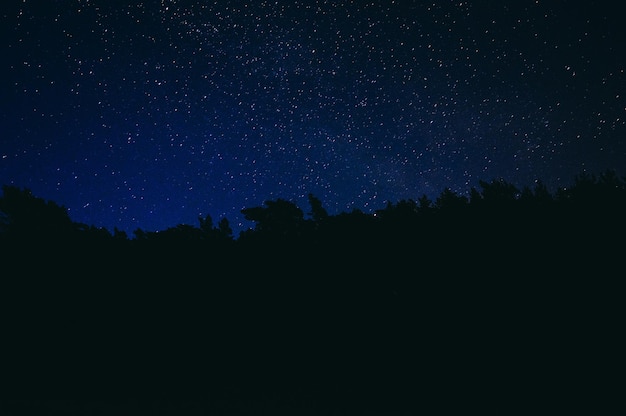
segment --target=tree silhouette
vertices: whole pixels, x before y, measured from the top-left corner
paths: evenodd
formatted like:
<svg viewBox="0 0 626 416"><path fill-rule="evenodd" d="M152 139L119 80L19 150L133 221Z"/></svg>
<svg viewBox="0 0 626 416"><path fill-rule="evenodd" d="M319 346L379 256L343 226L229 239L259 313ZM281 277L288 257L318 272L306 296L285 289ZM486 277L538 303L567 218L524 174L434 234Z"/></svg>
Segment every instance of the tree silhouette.
<svg viewBox="0 0 626 416"><path fill-rule="evenodd" d="M280 198L278 199L265 201L265 207L259 207L245 208L241 211L245 218L256 223L255 230L261 233L266 233L273 236L284 236L291 235L297 232L304 223L304 216L303 212L297 205L292 202Z"/></svg>
<svg viewBox="0 0 626 416"><path fill-rule="evenodd" d="M229 240L232 239L233 232L229 222L227 218L222 218L218 223L217 230L220 236L224 238Z"/></svg>
<svg viewBox="0 0 626 416"><path fill-rule="evenodd" d="M31 238L40 237L65 237L76 229L67 212L66 208L58 205L54 202L35 197L30 190L6 185L3 188L3 194L0 200L0 211L2 215L2 228L5 233L23 236L27 235Z"/></svg>
<svg viewBox="0 0 626 416"><path fill-rule="evenodd" d="M467 204L467 198L448 188L445 188L440 195L436 198L435 203L435 207L440 211L454 212L458 212L464 208Z"/></svg>
<svg viewBox="0 0 626 416"><path fill-rule="evenodd" d="M308 195L308 201L310 205L311 209L309 214L312 220L317 224L321 224L328 219L328 214L326 210L319 199L310 192Z"/></svg>
<svg viewBox="0 0 626 416"><path fill-rule="evenodd" d="M481 192L482 200L486 204L493 207L499 207L506 206L517 199L520 192L516 187L503 179L495 180L495 179L490 182L480 180L479 183L481 187Z"/></svg>

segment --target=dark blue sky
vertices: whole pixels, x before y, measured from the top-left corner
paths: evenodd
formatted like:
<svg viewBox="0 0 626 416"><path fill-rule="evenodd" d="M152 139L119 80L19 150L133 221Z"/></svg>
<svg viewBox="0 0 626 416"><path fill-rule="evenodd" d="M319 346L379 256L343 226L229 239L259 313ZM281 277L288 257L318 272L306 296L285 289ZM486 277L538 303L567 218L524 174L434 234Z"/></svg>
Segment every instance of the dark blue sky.
<svg viewBox="0 0 626 416"><path fill-rule="evenodd" d="M123 1L105 0L6 0L0 13L1 48L0 183L32 189L35 195L64 205L75 221L113 229L156 231L183 223L197 225L197 216L209 214L216 221L226 216L235 230L254 226L240 215L241 208L262 205L266 199L286 198L308 212L307 193L315 194L331 214L358 208L367 212L403 199L434 198L446 187L464 195L481 180L502 178L518 186L531 185L537 178L554 188L571 184L575 174L613 169L623 176L626 163L625 29L618 2L560 1L467 2L463 1L214 1L168 0Z"/></svg>

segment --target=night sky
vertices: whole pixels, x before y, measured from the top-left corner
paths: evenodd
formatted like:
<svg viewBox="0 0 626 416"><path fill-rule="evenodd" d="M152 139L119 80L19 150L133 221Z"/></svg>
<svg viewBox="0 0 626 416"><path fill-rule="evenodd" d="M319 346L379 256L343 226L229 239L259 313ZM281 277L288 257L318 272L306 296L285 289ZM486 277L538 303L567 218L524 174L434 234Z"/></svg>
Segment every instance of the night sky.
<svg viewBox="0 0 626 416"><path fill-rule="evenodd" d="M234 231L254 226L239 211L280 197L292 201L308 213L307 193L314 193L331 215L356 209L370 212L403 199L436 198L446 187L464 195L481 180L504 179L520 187L540 179L551 188L571 185L575 174L613 169L623 176L626 163L626 34L620 2L568 1L337 1L49 0L3 0L0 15L0 124L0 184L29 188L34 195L65 206L74 221L127 232L132 237L133 230L156 231L181 224L198 225L198 215L229 220Z"/></svg>

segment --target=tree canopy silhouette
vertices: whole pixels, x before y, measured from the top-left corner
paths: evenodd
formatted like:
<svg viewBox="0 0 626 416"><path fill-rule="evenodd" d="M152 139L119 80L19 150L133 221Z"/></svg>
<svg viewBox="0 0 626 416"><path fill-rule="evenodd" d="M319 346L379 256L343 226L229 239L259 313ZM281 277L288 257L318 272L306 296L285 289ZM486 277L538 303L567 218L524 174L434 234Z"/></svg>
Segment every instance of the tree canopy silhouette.
<svg viewBox="0 0 626 416"><path fill-rule="evenodd" d="M317 197L309 193L307 213L291 201L279 198L241 211L255 225L235 238L226 217L215 224L210 216L200 217L196 225L180 224L158 231L135 230L131 239L124 232L72 222L64 206L35 197L29 190L4 185L0 203L0 236L4 292L10 294L4 305L13 317L5 331L13 364L3 367L10 394L61 395L69 391L82 395L170 395L193 398L211 391L215 410L244 396L259 402L276 393L327 409L361 401L366 410L411 406L412 391L426 391L441 399L447 390L468 401L487 390L506 401L512 396L505 384L524 391L531 384L561 394L602 378L603 365L593 366L585 358L589 352L611 358L609 339L615 328L624 285L621 274L626 215L626 182L610 170L599 175L579 175L571 186L550 192L541 180L520 189L504 180L482 181L465 196L446 188L433 200L426 196L393 202L369 214L357 209L330 215ZM567 360L576 360L580 373L572 376ZM455 387L446 374L454 374L462 388ZM553 368L553 380L538 376Z"/></svg>

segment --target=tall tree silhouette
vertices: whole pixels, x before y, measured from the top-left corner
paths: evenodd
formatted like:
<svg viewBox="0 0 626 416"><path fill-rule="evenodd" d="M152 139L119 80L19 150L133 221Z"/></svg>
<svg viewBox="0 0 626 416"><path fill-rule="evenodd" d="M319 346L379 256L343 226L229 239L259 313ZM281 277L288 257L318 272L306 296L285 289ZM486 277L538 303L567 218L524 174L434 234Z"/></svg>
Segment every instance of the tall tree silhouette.
<svg viewBox="0 0 626 416"><path fill-rule="evenodd" d="M328 214L325 208L324 208L320 199L315 196L310 192L308 195L308 201L310 205L311 209L309 214L312 220L317 224L321 224L328 219Z"/></svg>

